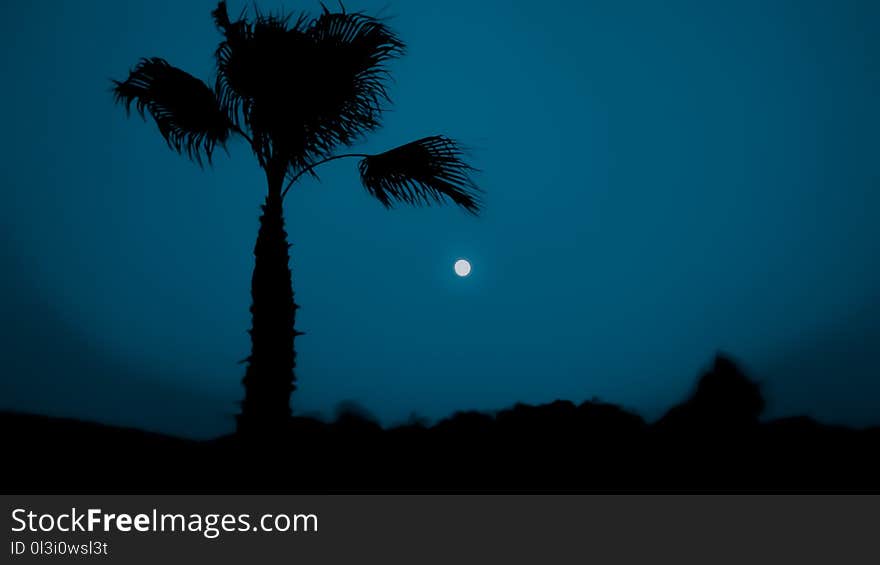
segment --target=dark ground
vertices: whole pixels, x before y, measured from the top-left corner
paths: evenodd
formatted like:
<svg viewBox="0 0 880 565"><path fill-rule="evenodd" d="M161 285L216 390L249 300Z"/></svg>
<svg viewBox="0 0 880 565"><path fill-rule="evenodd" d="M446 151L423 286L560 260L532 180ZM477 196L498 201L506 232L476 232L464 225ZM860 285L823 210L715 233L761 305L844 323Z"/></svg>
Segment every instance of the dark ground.
<svg viewBox="0 0 880 565"><path fill-rule="evenodd" d="M880 491L880 428L854 429L824 425L806 417L764 421L759 419L764 404L758 387L724 357L717 358L713 369L701 377L692 396L653 424L614 405L596 402L572 403L564 400L538 406L520 405L495 413L460 412L429 427L416 424L386 429L356 412L343 413L334 423L294 417L289 429L260 444L236 435L208 441L195 441L78 421L6 412L0 413L0 442L3 452L3 492L215 492L438 491L574 491L622 490L631 491Z"/></svg>

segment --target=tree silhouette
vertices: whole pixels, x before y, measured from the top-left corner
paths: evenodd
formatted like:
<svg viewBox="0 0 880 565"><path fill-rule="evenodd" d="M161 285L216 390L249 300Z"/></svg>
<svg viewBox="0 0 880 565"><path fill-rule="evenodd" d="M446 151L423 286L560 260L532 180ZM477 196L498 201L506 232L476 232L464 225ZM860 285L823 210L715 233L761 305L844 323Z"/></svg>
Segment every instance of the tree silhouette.
<svg viewBox="0 0 880 565"><path fill-rule="evenodd" d="M245 394L238 420L238 432L264 437L284 428L290 416L290 396L295 387L295 311L287 242L282 202L293 184L320 164L346 157L360 157L359 172L364 188L388 209L397 203L416 205L451 202L476 215L480 208L480 191L471 178L472 168L464 161L460 144L444 136L429 136L379 154L335 153L339 148L348 147L379 127L384 103L390 102L386 89L387 63L403 54L405 45L384 23L362 13L323 11L319 16L256 13L249 21L244 10L236 20L231 20L224 1L211 13L223 38L216 51L216 81L213 87L159 58L144 58L132 69L126 81L114 81L114 98L130 112L132 103L143 118L149 111L169 147L199 164L210 163L217 145L224 148L232 135L246 139L266 175L268 187L255 248L255 264L252 280L252 306L251 350L244 379Z"/></svg>

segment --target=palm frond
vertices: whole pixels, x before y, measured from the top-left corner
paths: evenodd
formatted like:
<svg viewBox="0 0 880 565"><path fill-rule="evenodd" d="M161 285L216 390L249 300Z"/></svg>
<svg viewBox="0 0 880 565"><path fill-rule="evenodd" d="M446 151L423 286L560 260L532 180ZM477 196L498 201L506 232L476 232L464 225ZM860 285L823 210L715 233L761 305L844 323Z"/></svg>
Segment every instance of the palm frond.
<svg viewBox="0 0 880 565"><path fill-rule="evenodd" d="M310 91L308 130L314 134L310 142L316 146L320 154L326 155L339 145L350 145L364 134L379 128L383 102L390 102L385 83L389 77L387 63L403 54L405 46L393 31L380 21L359 12L331 12L325 7L322 13L310 23L306 33L313 43L313 59L309 69L307 87Z"/></svg>
<svg viewBox="0 0 880 565"><path fill-rule="evenodd" d="M331 12L325 7L322 14L311 23L306 34L314 41L323 61L337 77L353 90L359 103L369 103L371 110L378 112L380 103L390 101L385 84L389 74L386 64L404 54L405 45L393 31L381 22L360 12Z"/></svg>
<svg viewBox="0 0 880 565"><path fill-rule="evenodd" d="M232 25L232 23L228 14L228 9L225 0L221 0L218 5L211 13L211 14L216 26L227 36Z"/></svg>
<svg viewBox="0 0 880 565"><path fill-rule="evenodd" d="M291 27L290 16L282 13L276 16L258 13L254 22L246 21L244 9L236 21L230 20L225 1L221 1L212 13L215 23L224 37L216 52L218 71L215 90L224 105L238 109L244 104L252 101L259 93L269 93L282 74L289 73L294 63L289 57L288 35L294 35L305 27L306 18L302 15Z"/></svg>
<svg viewBox="0 0 880 565"><path fill-rule="evenodd" d="M360 162L359 167L362 182L368 192L380 201L385 207L390 208L397 202L413 205L444 203L447 199L471 213L478 213L481 206L480 196L481 192L470 176L474 169L464 161L462 149L455 141L443 136L431 136L411 142L383 153L366 157Z"/></svg>
<svg viewBox="0 0 880 565"><path fill-rule="evenodd" d="M297 66L310 57L306 48L308 41L304 34L307 19L303 14L293 21L289 14L281 13L277 15L257 13L253 21L247 21L244 10L235 22L229 18L225 1L221 1L212 13L216 24L224 37L216 52L217 70L215 92L222 105L236 125L245 124L251 131L258 151L267 162L278 150L277 145L283 145L284 122L291 121L283 115L292 111L302 112L303 108L293 108L297 98L291 92Z"/></svg>
<svg viewBox="0 0 880 565"><path fill-rule="evenodd" d="M133 103L143 119L148 111L155 120L160 132L170 148L201 164L203 153L210 164L213 152L217 144L224 145L229 136L231 124L226 114L221 108L212 90L202 81L160 58L143 58L130 73L126 81L113 81L114 101L124 105L129 114Z"/></svg>
<svg viewBox="0 0 880 565"><path fill-rule="evenodd" d="M381 103L388 98L385 83L387 76L386 63L403 53L403 44L384 24L361 13L331 12L324 8L322 15L310 20L304 13L296 18L283 14L271 15L257 14L253 21L230 19L224 2L220 2L213 13L214 19L224 38L217 51L217 78L215 92L237 125L242 121L251 131L258 149L266 159L281 158L293 169L301 170L311 162L327 156L338 146L351 144L365 133L380 126Z"/></svg>

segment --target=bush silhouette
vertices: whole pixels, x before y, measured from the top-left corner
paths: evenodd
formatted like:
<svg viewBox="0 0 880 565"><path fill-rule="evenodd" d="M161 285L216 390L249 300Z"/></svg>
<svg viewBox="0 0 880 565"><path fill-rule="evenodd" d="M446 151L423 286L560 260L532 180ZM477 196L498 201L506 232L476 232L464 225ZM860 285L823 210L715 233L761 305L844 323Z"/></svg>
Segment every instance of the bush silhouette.
<svg viewBox="0 0 880 565"><path fill-rule="evenodd" d="M696 430L702 425L716 428L755 425L766 406L758 385L744 374L733 360L720 353L715 359L713 367L701 376L691 397L682 404L671 409L660 421L661 426L686 426Z"/></svg>
<svg viewBox="0 0 880 565"><path fill-rule="evenodd" d="M335 422L299 417L291 418L289 435L268 449L237 434L201 442L88 423L0 412L4 451L16 454L15 463L7 466L7 484L18 488L99 491L279 491L506 490L588 490L615 489L665 491L673 490L812 489L880 489L880 461L874 456L880 446L880 428L858 430L826 425L805 417L760 421L763 402L759 389L728 357L720 356L696 384L694 393L653 425L617 406L593 400L578 404L562 400L540 405L521 404L496 412L461 411L432 425L416 422L386 429L354 405L343 405ZM59 475L58 461L78 461ZM90 457L79 456L88 447Z"/></svg>

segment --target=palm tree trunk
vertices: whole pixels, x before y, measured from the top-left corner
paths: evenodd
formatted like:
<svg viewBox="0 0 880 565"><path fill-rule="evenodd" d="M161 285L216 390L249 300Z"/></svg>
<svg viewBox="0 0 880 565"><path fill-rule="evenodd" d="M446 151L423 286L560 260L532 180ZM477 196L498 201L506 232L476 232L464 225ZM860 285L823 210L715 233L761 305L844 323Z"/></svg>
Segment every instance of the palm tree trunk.
<svg viewBox="0 0 880 565"><path fill-rule="evenodd" d="M259 232L254 250L255 262L251 285L252 303L250 310L252 316L251 341L251 353L247 360L247 370L242 382L246 391L237 423L239 434L262 437L274 436L286 430L291 415L290 396L295 387L295 359L294 340L298 332L294 328L296 306L293 296L287 237L284 225L281 191L284 179L284 169L266 167L269 190L261 215Z"/></svg>

